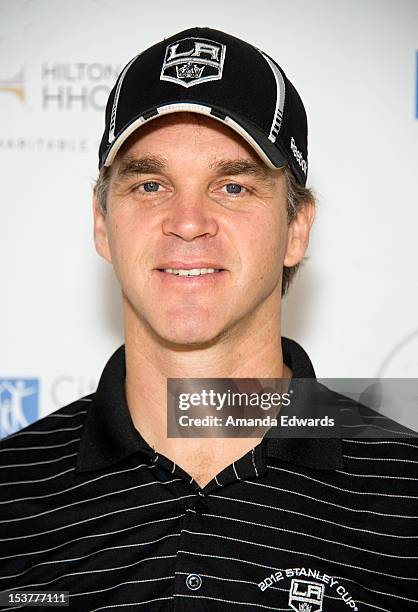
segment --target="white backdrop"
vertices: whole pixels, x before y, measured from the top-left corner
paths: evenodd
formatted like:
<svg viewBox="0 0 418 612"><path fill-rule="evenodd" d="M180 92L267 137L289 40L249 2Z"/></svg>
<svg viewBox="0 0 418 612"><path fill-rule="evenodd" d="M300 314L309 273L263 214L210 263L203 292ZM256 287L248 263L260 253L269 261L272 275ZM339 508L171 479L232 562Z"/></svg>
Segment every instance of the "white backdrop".
<svg viewBox="0 0 418 612"><path fill-rule="evenodd" d="M91 186L97 170L97 150L103 126L103 106L120 68L142 49L178 31L193 26L212 26L248 40L275 58L299 90L308 112L310 172L307 183L317 191L319 207L308 258L284 303L283 334L300 342L307 349L319 377L418 377L417 261L418 195L417 97L418 2L411 0L299 0L291 3L280 0L212 0L208 3L187 1L87 0L0 0L0 110L1 208L0 393L11 402L1 381L39 381L34 420L94 389L107 358L123 340L119 291L111 267L96 255L92 241ZM11 426L3 416L3 435Z"/></svg>

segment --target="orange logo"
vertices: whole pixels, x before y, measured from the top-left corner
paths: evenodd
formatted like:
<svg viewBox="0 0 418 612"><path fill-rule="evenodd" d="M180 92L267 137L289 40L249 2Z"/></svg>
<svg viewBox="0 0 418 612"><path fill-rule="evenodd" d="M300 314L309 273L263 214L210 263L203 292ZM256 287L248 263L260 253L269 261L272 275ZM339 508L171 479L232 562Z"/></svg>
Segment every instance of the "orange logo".
<svg viewBox="0 0 418 612"><path fill-rule="evenodd" d="M9 93L13 94L18 97L23 104L25 103L25 94L24 71L24 67L22 67L16 75L10 79L6 79L0 80L0 93Z"/></svg>

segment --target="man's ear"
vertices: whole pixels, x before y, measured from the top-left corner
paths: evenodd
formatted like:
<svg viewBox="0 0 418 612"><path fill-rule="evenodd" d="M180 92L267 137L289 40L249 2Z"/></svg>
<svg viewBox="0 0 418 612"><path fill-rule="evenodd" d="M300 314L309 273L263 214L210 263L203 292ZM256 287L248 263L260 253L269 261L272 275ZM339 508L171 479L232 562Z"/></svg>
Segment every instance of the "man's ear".
<svg viewBox="0 0 418 612"><path fill-rule="evenodd" d="M306 252L309 242L310 231L315 218L315 203L311 200L307 200L301 207L290 223L288 229L288 233L287 246L284 261L285 267L292 267L299 263L303 258Z"/></svg>
<svg viewBox="0 0 418 612"><path fill-rule="evenodd" d="M93 194L92 204L94 224L94 237L95 247L98 254L110 263L112 262L109 246L108 234L105 214L102 211L96 194L94 191Z"/></svg>

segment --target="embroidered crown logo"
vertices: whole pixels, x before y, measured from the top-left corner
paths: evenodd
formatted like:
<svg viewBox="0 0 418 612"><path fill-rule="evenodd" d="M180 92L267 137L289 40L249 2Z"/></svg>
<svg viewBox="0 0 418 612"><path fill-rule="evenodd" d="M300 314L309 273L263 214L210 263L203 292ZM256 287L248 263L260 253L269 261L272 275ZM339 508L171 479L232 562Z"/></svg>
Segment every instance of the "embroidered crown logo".
<svg viewBox="0 0 418 612"><path fill-rule="evenodd" d="M299 612L311 612L312 608L312 606L308 604L304 603L300 603L302 604L299 604Z"/></svg>
<svg viewBox="0 0 418 612"><path fill-rule="evenodd" d="M190 79L199 79L202 75L204 68L204 66L199 67L198 65L192 63L191 61L186 64L181 66L177 66L177 77L181 79L189 78Z"/></svg>

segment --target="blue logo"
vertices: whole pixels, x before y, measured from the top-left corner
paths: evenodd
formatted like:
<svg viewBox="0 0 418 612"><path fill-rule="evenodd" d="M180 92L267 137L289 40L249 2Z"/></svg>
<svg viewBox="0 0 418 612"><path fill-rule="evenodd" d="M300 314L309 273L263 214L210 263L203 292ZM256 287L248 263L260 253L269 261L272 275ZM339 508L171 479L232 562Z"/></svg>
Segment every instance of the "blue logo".
<svg viewBox="0 0 418 612"><path fill-rule="evenodd" d="M40 418L39 411L39 379L10 378L8 379L0 379L0 438L5 437L19 430Z"/></svg>
<svg viewBox="0 0 418 612"><path fill-rule="evenodd" d="M415 77L416 91L416 103L415 116L417 120L418 118L418 51L416 51L416 73Z"/></svg>

